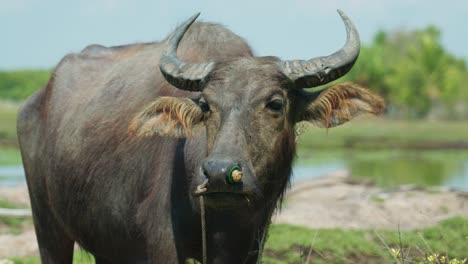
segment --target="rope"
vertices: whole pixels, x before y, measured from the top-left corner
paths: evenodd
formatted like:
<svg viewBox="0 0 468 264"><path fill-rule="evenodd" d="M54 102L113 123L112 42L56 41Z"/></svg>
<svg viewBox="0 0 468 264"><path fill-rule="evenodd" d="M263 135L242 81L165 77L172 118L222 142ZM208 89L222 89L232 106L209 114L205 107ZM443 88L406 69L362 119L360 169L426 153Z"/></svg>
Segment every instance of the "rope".
<svg viewBox="0 0 468 264"><path fill-rule="evenodd" d="M195 193L197 195L199 195L200 211L201 222L202 236L202 264L207 264L207 250L206 227L206 213L205 202L203 194L207 191L208 179L204 179L206 180L201 184L197 186ZM263 248L266 236L266 231L262 229L260 241L258 239L259 245L259 250L257 259L257 263L261 263L262 254L263 252Z"/></svg>
<svg viewBox="0 0 468 264"><path fill-rule="evenodd" d="M202 252L203 256L202 261L203 264L207 264L207 258L206 227L206 217L204 196L203 195L207 190L208 179L205 179L205 180L202 184L198 185L196 189L195 194L199 195L200 209L201 213L200 214L201 218L202 238Z"/></svg>
<svg viewBox="0 0 468 264"><path fill-rule="evenodd" d="M206 230L205 213L204 196L202 195L200 195L199 200L200 200L201 214L201 218L202 236L202 246L203 258L203 262L201 263L206 264L207 262L207 256L206 237Z"/></svg>

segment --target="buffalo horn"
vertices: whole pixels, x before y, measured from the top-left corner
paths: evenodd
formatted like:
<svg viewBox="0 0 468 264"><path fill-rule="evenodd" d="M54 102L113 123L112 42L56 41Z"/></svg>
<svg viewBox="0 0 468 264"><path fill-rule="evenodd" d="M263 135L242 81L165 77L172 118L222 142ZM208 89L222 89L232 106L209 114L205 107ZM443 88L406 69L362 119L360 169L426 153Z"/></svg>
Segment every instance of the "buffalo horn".
<svg viewBox="0 0 468 264"><path fill-rule="evenodd" d="M166 48L163 53L160 59L160 69L166 80L177 88L189 91L201 91L201 84L213 68L214 64L213 62L207 63L187 63L180 60L177 56L177 48L182 38L188 29L201 13L197 13L178 27L172 35L168 39Z"/></svg>
<svg viewBox="0 0 468 264"><path fill-rule="evenodd" d="M283 72L294 84L296 88L305 88L319 86L335 80L346 74L351 69L358 57L360 50L360 44L359 35L355 27L349 18L340 10L338 11L345 25L347 33L347 41L343 48L328 56L315 58L306 61L300 60L281 61L280 66Z"/></svg>

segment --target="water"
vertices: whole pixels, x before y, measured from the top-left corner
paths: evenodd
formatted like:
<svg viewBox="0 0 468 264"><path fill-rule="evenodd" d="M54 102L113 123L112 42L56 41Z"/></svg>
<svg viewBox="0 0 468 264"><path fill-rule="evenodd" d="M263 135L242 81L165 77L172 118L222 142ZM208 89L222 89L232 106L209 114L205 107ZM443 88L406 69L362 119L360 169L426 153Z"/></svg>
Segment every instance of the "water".
<svg viewBox="0 0 468 264"><path fill-rule="evenodd" d="M452 151L448 150L428 151L385 150L379 151L362 150L356 151L345 150L323 151L305 151L301 150L298 155L298 160L294 167L293 182L299 182L308 179L320 177L337 171L346 169L350 171L352 177L371 179L378 185L382 187L390 187L405 184L412 184L420 186L444 186L461 190L468 191L468 151ZM21 165L9 166L0 166L0 187L10 187L25 183L24 173Z"/></svg>
<svg viewBox="0 0 468 264"><path fill-rule="evenodd" d="M6 166L0 166L0 187L12 187L16 186L20 184L25 184L25 180L24 171L22 165L10 165Z"/></svg>
<svg viewBox="0 0 468 264"><path fill-rule="evenodd" d="M350 171L352 177L370 179L374 181L378 186L385 187L392 187L407 184L411 184L424 187L435 186L443 186L464 191L468 191L468 150L443 150L429 151L407 150L335 150L333 151L318 151L314 152L306 151L300 151L299 156L299 160L295 168L295 173L294 177L295 181L299 181L312 178L317 177L317 174L325 175L340 169L346 169Z"/></svg>

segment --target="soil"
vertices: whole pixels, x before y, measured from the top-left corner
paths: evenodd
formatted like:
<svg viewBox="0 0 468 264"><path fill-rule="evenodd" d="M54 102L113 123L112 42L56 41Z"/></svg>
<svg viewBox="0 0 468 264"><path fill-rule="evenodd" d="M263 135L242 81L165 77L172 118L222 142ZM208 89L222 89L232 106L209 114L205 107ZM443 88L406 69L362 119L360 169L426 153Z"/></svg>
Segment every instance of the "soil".
<svg viewBox="0 0 468 264"><path fill-rule="evenodd" d="M308 180L295 184L288 193L281 209L273 218L273 223L284 223L314 228L393 229L408 230L433 225L444 219L456 216L468 217L468 194L461 192L443 188L423 189L412 186L402 186L392 189L384 189L374 186L371 182L359 181L350 178L348 171L340 171L318 179ZM0 233L0 261L6 257L39 255L33 227L25 226L19 235L5 234L5 227L3 226ZM27 187L23 185L13 188L0 188L0 198L29 207L29 200L27 192Z"/></svg>
<svg viewBox="0 0 468 264"><path fill-rule="evenodd" d="M339 171L333 174L317 179L305 181L295 185L288 193L281 210L274 218L274 223L283 223L306 226L313 228L343 228L366 229L373 228L384 229L407 230L434 225L440 221L455 216L461 216L468 217L468 193L442 188L424 189L409 185L391 189L385 189L379 188L366 181L357 181L349 177L349 171Z"/></svg>

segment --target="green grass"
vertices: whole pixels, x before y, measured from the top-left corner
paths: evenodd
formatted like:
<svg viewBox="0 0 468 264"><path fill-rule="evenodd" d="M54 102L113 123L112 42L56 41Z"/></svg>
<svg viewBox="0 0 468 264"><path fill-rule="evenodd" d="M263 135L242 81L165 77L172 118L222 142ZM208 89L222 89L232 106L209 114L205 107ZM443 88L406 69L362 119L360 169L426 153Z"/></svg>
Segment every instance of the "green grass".
<svg viewBox="0 0 468 264"><path fill-rule="evenodd" d="M0 146L0 166L3 165L19 165L22 163L19 149L10 147L6 148L1 148Z"/></svg>
<svg viewBox="0 0 468 264"><path fill-rule="evenodd" d="M73 259L73 263L76 264L85 264L94 263L94 258L89 254L83 251L75 251ZM41 264L39 257L16 257L11 259L12 260L14 264Z"/></svg>
<svg viewBox="0 0 468 264"><path fill-rule="evenodd" d="M267 242L264 262L268 264L279 263L305 263L309 251L311 256L310 263L345 263L349 262L364 263L391 263L395 262L390 252L390 248L399 249L407 262L422 258L427 254L439 253L450 258L462 259L468 257L468 220L460 217L455 217L444 221L436 226L413 231L363 230L323 229L314 230L298 226L282 225L273 225Z"/></svg>
<svg viewBox="0 0 468 264"><path fill-rule="evenodd" d="M287 225L272 225L265 249L263 263L268 264L291 263L305 263L310 251L309 263L395 263L396 261L391 253L391 248L401 251L400 263L429 263L427 262L418 262L427 256L436 253L440 256L446 256L452 259L462 259L468 256L468 219L455 217L444 221L435 226L414 231L362 230L322 229L311 229L303 227ZM94 263L90 255L80 251L74 255L74 264ZM13 258L14 264L33 264L40 263L38 257L30 257L26 258Z"/></svg>
<svg viewBox="0 0 468 264"><path fill-rule="evenodd" d="M433 144L444 144L451 143L457 145L464 143L468 145L468 122L458 121L437 121L415 120L402 121L400 120L390 120L382 118L370 117L354 120L344 125L328 129L318 128L309 125L299 139L299 149L324 148L340 148L344 147L361 148L384 148L407 147L415 147Z"/></svg>
<svg viewBox="0 0 468 264"><path fill-rule="evenodd" d="M5 102L0 102L0 140L12 139L16 140L16 122L17 112L19 107L19 103Z"/></svg>
<svg viewBox="0 0 468 264"><path fill-rule="evenodd" d="M0 101L0 165L16 165L21 164L21 160L20 153L17 147L16 128L16 122L17 112L19 107L19 103L10 102L4 101Z"/></svg>
<svg viewBox="0 0 468 264"><path fill-rule="evenodd" d="M8 200L2 199L0 197L0 208L14 209L23 208L22 206L21 208L21 206L14 203Z"/></svg>
<svg viewBox="0 0 468 264"><path fill-rule="evenodd" d="M32 225L32 219L28 218L18 217L10 217L0 216L0 225L5 226L7 229L0 233L15 234L20 234L24 226ZM12 202L7 200L1 199L0 200L0 208L16 209L23 208L25 208Z"/></svg>
<svg viewBox="0 0 468 264"><path fill-rule="evenodd" d="M0 234L16 234L14 235L20 234L23 230L24 227L32 225L32 219L28 218L18 217L10 217L0 216L0 225L6 226L6 230L2 231L0 231Z"/></svg>

